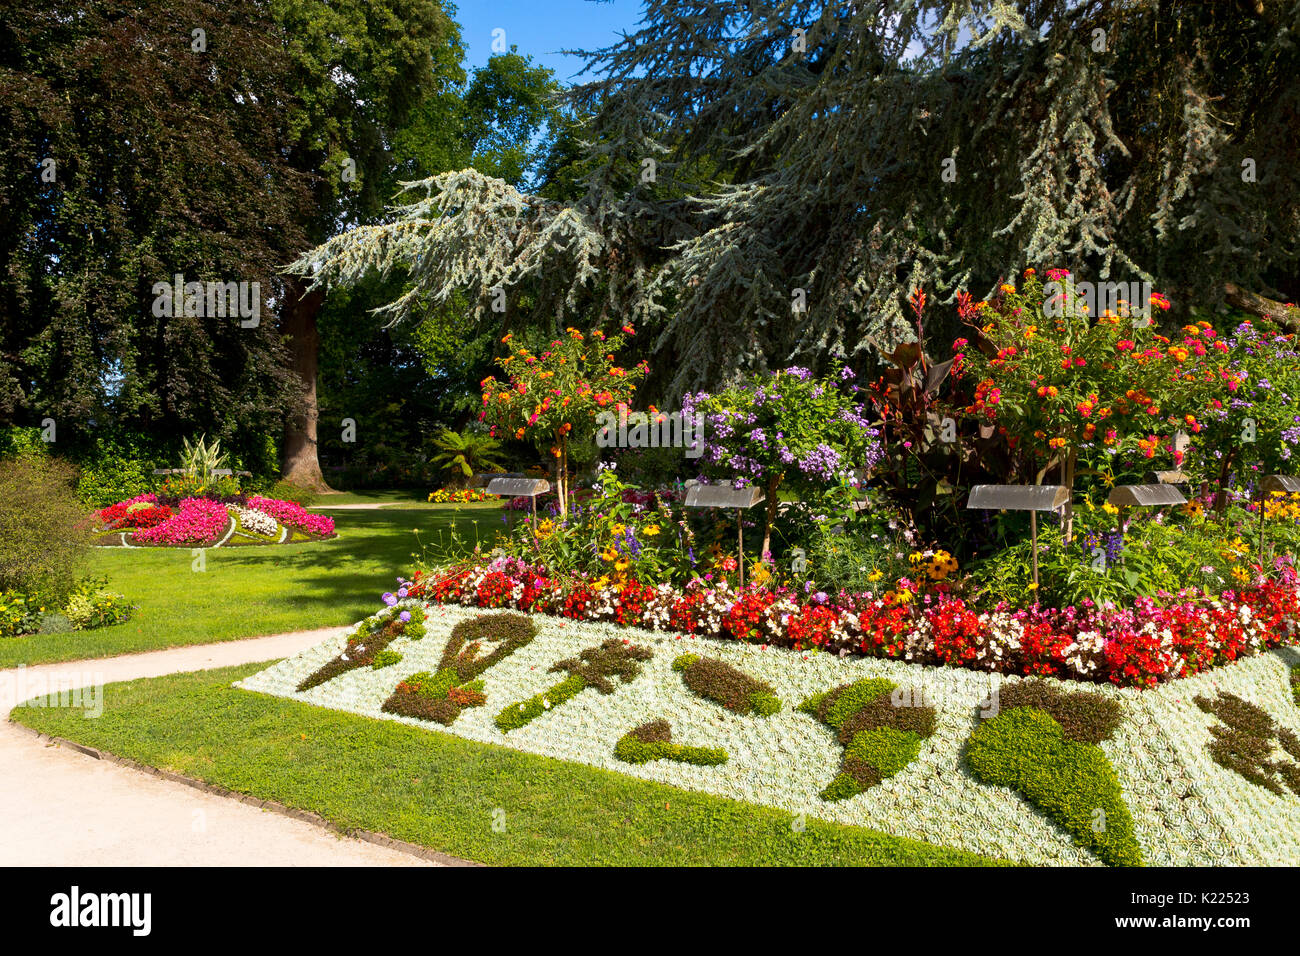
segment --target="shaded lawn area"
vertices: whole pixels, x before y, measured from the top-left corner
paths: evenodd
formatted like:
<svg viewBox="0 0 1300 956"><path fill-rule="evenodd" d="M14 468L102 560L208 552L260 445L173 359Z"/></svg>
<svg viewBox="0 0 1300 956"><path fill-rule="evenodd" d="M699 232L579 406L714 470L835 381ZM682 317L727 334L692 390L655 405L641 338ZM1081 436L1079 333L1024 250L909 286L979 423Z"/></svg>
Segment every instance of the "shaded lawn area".
<svg viewBox="0 0 1300 956"><path fill-rule="evenodd" d="M103 716L89 721L73 708L15 708L12 719L34 729L237 791L317 813L341 827L369 829L466 859L495 864L534 865L971 865L1004 862L860 828L808 819L801 833L789 813L636 779L612 772L462 739L454 736L235 689L229 683L265 668L264 663L106 685ZM503 832L494 832L494 819L504 823Z"/></svg>
<svg viewBox="0 0 1300 956"><path fill-rule="evenodd" d="M209 549L205 552L206 571L193 571L194 556L188 548L130 549L97 549L93 572L109 579L107 584L139 608L129 622L112 627L61 634L35 635L0 640L0 667L109 656L353 623L380 608L379 595L395 588L395 577L409 572L418 548L414 528L425 545L446 543L454 520L472 547L476 531L485 544L501 526L499 507L466 509L444 504L436 508L333 512L339 537L325 542Z"/></svg>
<svg viewBox="0 0 1300 956"><path fill-rule="evenodd" d="M384 506L426 504L429 492L418 489L365 489L367 490L349 491L333 494L322 494L317 496L311 507L345 504L379 504Z"/></svg>

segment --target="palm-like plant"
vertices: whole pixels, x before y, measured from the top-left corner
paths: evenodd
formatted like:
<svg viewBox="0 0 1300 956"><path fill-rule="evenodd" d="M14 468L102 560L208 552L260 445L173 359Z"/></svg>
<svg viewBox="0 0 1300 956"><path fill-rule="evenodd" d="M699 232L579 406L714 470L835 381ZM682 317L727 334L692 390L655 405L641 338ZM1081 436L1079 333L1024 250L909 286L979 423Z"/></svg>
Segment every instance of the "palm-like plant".
<svg viewBox="0 0 1300 956"><path fill-rule="evenodd" d="M226 467L228 456L220 451L220 439L215 439L210 445L206 443L206 435L202 435L192 445L188 438L183 439L182 467L186 476L201 479L204 484L210 483L216 471Z"/></svg>
<svg viewBox="0 0 1300 956"><path fill-rule="evenodd" d="M500 463L502 455L499 442L487 433L469 430L458 432L444 427L433 441L436 452L432 457L431 462L452 473L457 483L462 483L479 471L504 471Z"/></svg>

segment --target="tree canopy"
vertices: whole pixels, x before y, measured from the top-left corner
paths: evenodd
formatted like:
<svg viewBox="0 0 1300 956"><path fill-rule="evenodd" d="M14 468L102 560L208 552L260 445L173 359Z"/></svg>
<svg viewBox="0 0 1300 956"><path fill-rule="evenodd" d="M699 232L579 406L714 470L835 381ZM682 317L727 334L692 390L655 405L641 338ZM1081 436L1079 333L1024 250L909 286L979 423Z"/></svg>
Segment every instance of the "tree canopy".
<svg viewBox="0 0 1300 956"><path fill-rule="evenodd" d="M1174 295L1176 309L1222 302L1227 282L1293 297L1300 246L1300 86L1293 79L1300 67L1300 7L1284 0L1207 4L1185 0L890 0L874 4L762 0L732 6L697 0L648 0L640 27L615 45L588 54L591 79L573 90L568 104L584 138L580 194L571 200L523 190L469 168L408 184L404 202L387 223L346 231L294 263L320 287L356 281L373 270L409 269L412 285L390 305L394 319L463 294L483 316L505 296L513 309L556 327L632 322L655 333L655 354L674 374L664 385L671 392L791 361L816 367L840 357L860 365L917 333L904 314L905 293L922 284L949 302L962 287L983 294L1026 266L1059 266L1094 281L1150 281Z"/></svg>

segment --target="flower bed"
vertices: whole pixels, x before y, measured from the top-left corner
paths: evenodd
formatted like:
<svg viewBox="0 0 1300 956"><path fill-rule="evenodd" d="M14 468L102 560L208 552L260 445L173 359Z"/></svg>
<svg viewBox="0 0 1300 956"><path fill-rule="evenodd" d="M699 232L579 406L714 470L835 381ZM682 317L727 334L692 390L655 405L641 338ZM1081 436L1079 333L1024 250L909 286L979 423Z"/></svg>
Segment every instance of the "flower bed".
<svg viewBox="0 0 1300 956"><path fill-rule="evenodd" d="M284 524L315 536L324 537L334 535L334 519L308 512L298 504L292 502L258 496L248 498L248 507L267 514Z"/></svg>
<svg viewBox="0 0 1300 956"><path fill-rule="evenodd" d="M417 576L408 593L436 602L547 613L580 620L601 621L753 643L895 659L920 664L944 664L985 671L1044 676L1149 688L1296 641L1300 626L1300 599L1294 577L1224 593L1211 600L1189 592L1162 606L1142 597L1127 607L1001 609L976 612L958 597L901 604L894 594L816 594L802 601L797 592L751 585L742 590L697 579L680 590L664 583L652 588L631 582L616 590L579 578L560 580L515 559L501 558L485 563L460 565Z"/></svg>
<svg viewBox="0 0 1300 956"><path fill-rule="evenodd" d="M475 609L427 604L428 618L423 638L398 637L388 647L402 656L398 667L359 666L299 693L296 686L347 650L352 638L372 632L369 621L239 682L242 688L429 729L788 811L1034 864L1300 865L1300 793L1259 784L1221 762L1222 715L1205 711L1196 699L1238 696L1268 718L1264 730L1289 741L1300 723L1291 699L1288 662L1273 652L1149 690L1094 684L1081 693L1078 684L950 667L921 667L899 660L805 652L732 641L705 642L676 634L533 614L536 636L473 674L473 686L456 708L392 707L393 698L416 698L449 658L461 659L469 643L453 641L453 629L485 614ZM782 707L767 714L733 711L683 680L683 651L712 659L771 688ZM500 727L500 717L522 704L529 719ZM422 606L407 596L375 619ZM584 685L553 694L562 672ZM1051 764L1062 774L1034 774L1034 766Z"/></svg>
<svg viewBox="0 0 1300 956"><path fill-rule="evenodd" d="M432 503L471 503L492 500L496 497L489 495L480 489L461 488L457 489L447 488L441 488L428 495L428 501Z"/></svg>
<svg viewBox="0 0 1300 956"><path fill-rule="evenodd" d="M137 530L131 535L133 543L179 546L193 544L215 544L230 526L231 518L225 505L210 499L198 498L183 499L176 514L150 527Z"/></svg>
<svg viewBox="0 0 1300 956"><path fill-rule="evenodd" d="M210 547L248 545L314 540L334 536L334 519L309 513L295 503L256 496L246 498L236 495L223 499L199 496L168 500L151 493L117 503L95 513L98 523L95 535L101 546L131 546Z"/></svg>

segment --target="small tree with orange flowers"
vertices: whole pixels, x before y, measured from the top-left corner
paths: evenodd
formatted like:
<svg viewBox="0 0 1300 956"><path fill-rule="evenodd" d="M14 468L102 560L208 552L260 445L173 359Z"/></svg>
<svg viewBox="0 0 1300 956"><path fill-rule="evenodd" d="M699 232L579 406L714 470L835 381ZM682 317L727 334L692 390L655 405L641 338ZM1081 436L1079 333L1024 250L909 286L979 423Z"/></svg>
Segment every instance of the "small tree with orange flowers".
<svg viewBox="0 0 1300 956"><path fill-rule="evenodd" d="M567 518L569 507L569 454L575 430L590 429L594 436L597 413L629 405L637 384L649 369L644 361L628 369L616 364L616 355L626 337L634 334L632 327L624 326L620 335L608 336L598 330L586 335L571 328L539 355L522 346L495 360L504 372L502 379L490 375L481 382L483 407L479 418L490 423L492 435L530 441L554 461L554 476L561 518ZM513 336L507 334L501 341L509 345Z"/></svg>
<svg viewBox="0 0 1300 956"><path fill-rule="evenodd" d="M985 425L996 425L1012 447L1029 456L1037 469L1036 481L1053 472L1061 484L1072 489L1079 473L1107 474L1119 454L1137 452L1140 460L1153 458L1162 447L1172 453L1174 465L1182 465L1183 453L1172 448L1175 431L1196 435L1203 427L1198 416L1232 376L1213 332L1204 326L1187 326L1178 343L1159 333L1146 308L1169 309L1167 299L1156 293L1149 303L1120 303L1118 312L1092 316L1066 270L1049 270L1047 277L1060 291L1049 297L1034 270L1027 270L1021 288L1003 284L993 301L974 304L963 293L958 302L963 320L975 330L972 341L961 337L953 344L957 355L953 373L973 380L974 401L965 410ZM1067 539L1072 531L1071 512L1067 508L1065 528Z"/></svg>

